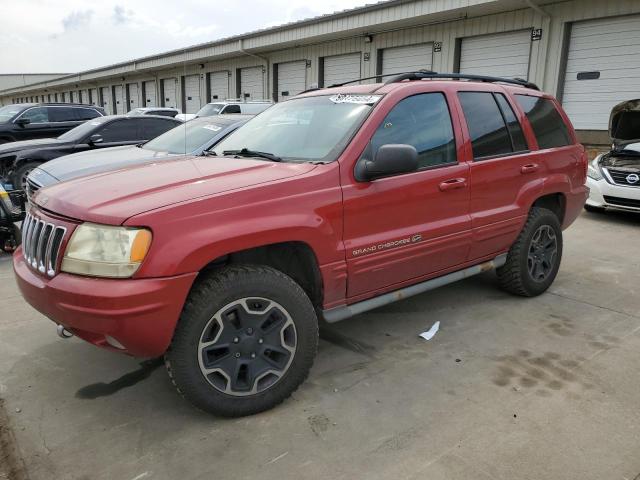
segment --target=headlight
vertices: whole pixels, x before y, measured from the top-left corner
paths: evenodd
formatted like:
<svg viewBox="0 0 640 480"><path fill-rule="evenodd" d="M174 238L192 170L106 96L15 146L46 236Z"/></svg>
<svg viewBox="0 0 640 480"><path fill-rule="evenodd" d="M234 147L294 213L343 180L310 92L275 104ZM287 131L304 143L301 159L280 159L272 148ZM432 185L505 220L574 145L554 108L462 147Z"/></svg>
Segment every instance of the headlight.
<svg viewBox="0 0 640 480"><path fill-rule="evenodd" d="M152 235L148 229L106 226L86 223L76 228L67 246L61 266L61 270L65 272L89 276L110 277L130 277L136 272L147 254L151 243Z"/></svg>
<svg viewBox="0 0 640 480"><path fill-rule="evenodd" d="M592 179L596 181L603 179L603 177L601 173L600 174L600 169L597 163L597 159L588 165L587 176Z"/></svg>

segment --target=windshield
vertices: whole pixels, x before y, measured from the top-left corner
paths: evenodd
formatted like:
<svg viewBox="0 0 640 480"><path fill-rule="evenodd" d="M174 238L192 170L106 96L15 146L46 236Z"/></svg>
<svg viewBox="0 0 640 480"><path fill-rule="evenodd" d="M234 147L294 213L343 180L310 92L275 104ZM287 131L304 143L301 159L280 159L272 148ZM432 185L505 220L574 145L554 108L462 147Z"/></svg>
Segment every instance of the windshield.
<svg viewBox="0 0 640 480"><path fill-rule="evenodd" d="M205 146L228 125L219 125L214 120L208 119L202 119L192 121L176 127L168 131L143 145L142 148L158 152L166 152L174 154L185 154L193 152Z"/></svg>
<svg viewBox="0 0 640 480"><path fill-rule="evenodd" d="M24 106L14 105L7 105L9 106L0 107L0 123L6 123L11 120L14 116L24 109Z"/></svg>
<svg viewBox="0 0 640 480"><path fill-rule="evenodd" d="M274 105L250 121L216 146L214 152L222 156L224 151L230 151L246 149L259 152L267 152L288 161L334 161L342 151L356 130L364 120L380 96L368 95L335 95L331 96L318 96L294 99Z"/></svg>
<svg viewBox="0 0 640 480"><path fill-rule="evenodd" d="M198 111L195 115L197 117L204 117L218 115L224 107L224 104L207 104Z"/></svg>
<svg viewBox="0 0 640 480"><path fill-rule="evenodd" d="M83 139L92 132L95 128L103 123L106 117L102 117L102 119L97 119L86 122L76 127L57 137L58 140L69 142L74 142L79 141Z"/></svg>

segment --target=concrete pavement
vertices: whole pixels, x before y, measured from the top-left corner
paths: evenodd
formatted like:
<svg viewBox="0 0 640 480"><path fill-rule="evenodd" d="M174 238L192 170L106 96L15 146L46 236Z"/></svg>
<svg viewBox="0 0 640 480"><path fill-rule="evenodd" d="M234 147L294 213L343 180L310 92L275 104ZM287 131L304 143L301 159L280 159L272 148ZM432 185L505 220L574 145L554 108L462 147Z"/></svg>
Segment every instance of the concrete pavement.
<svg viewBox="0 0 640 480"><path fill-rule="evenodd" d="M617 214L593 215L585 212L565 235L565 254L560 274L549 292L535 299L516 298L500 291L491 272L336 324L323 333L319 355L309 380L282 406L254 417L230 420L215 418L195 410L176 394L160 362L144 362L100 350L75 339L63 341L56 336L54 325L29 307L18 294L7 257L0 260L0 394L8 422L17 445L16 469L25 466L25 478L38 479L270 479L274 478L391 479L581 479L635 479L640 473L640 255L640 215ZM417 337L439 319L441 329L430 342Z"/></svg>

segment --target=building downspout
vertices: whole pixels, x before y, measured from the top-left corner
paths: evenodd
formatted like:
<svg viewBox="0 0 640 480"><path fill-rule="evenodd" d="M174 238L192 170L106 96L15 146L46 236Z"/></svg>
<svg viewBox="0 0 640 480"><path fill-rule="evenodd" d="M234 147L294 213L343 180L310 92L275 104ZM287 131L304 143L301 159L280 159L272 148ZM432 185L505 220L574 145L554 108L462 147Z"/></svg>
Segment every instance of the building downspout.
<svg viewBox="0 0 640 480"><path fill-rule="evenodd" d="M263 87L263 92L269 92L269 62L268 58L246 51L243 47L243 40L242 38L238 40L239 46L239 51L244 54L248 56L256 58L260 60L265 63L266 75L264 76ZM269 95L264 93L263 93L263 96ZM242 92L238 92L239 94ZM259 100L265 100L264 99Z"/></svg>

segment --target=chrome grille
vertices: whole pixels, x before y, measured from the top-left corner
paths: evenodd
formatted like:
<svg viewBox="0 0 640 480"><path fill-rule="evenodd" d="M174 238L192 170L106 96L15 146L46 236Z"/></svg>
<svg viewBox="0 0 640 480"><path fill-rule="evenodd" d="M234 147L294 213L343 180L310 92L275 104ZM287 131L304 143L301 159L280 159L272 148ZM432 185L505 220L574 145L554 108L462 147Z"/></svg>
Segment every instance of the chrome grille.
<svg viewBox="0 0 640 480"><path fill-rule="evenodd" d="M640 181L631 182L627 179L629 176L640 175L640 173L633 171L619 169L609 168L603 168L608 175L612 183L619 185L627 186L640 187Z"/></svg>
<svg viewBox="0 0 640 480"><path fill-rule="evenodd" d="M26 262L34 269L41 273L51 277L55 276L61 246L66 232L66 228L61 226L57 226L52 223L46 222L28 213L23 223L22 232L22 242L23 252Z"/></svg>

